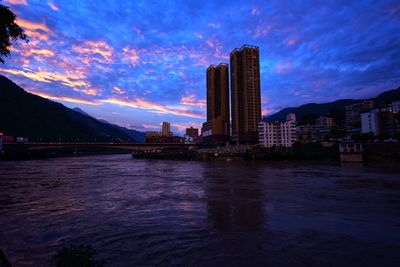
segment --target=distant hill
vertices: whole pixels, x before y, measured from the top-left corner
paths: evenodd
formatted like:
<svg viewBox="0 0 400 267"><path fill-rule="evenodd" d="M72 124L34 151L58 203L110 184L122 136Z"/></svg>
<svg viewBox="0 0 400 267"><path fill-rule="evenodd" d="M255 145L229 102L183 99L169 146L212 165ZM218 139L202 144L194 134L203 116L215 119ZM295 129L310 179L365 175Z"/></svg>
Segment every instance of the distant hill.
<svg viewBox="0 0 400 267"><path fill-rule="evenodd" d="M91 117L90 115L81 109L77 107L76 107L71 110L73 110L82 114L86 116L90 116Z"/></svg>
<svg viewBox="0 0 400 267"><path fill-rule="evenodd" d="M399 88L392 90L386 91L380 94L375 98L374 99L375 102L379 104L388 104L394 101L396 101L400 100L400 86Z"/></svg>
<svg viewBox="0 0 400 267"><path fill-rule="evenodd" d="M146 133L124 127L118 126L120 125L113 124L105 120L100 119L101 122L106 123L124 132L132 138L137 142L140 143L144 143L145 141L145 134Z"/></svg>
<svg viewBox="0 0 400 267"><path fill-rule="evenodd" d="M0 75L0 131L6 135L17 136L26 136L32 141L38 141L42 140L47 141L74 141L78 140L83 141L135 141L130 135L114 126L100 121L82 113L68 108L61 104L38 96L27 92L4 76Z"/></svg>
<svg viewBox="0 0 400 267"><path fill-rule="evenodd" d="M317 104L317 103L306 104L299 107L286 108L276 113L269 116L264 117L264 120L272 122L275 121L281 121L285 120L287 114L291 113L295 113L298 120L300 124L311 122L316 118L320 116L324 116L328 114L333 117L335 121L339 122L344 120L345 116L345 106L353 104L363 100L345 99L341 99L333 102ZM382 93L375 98L372 99L378 104L387 104L393 101L400 100L400 88L388 91Z"/></svg>
<svg viewBox="0 0 400 267"><path fill-rule="evenodd" d="M109 124L110 125L124 132L134 140L139 143L144 143L145 141L145 134L146 133L131 129L129 129L124 127L118 126L120 125L113 124L103 119L97 119L88 114L88 113L77 107L76 107L72 109L82 114L93 118L103 123Z"/></svg>

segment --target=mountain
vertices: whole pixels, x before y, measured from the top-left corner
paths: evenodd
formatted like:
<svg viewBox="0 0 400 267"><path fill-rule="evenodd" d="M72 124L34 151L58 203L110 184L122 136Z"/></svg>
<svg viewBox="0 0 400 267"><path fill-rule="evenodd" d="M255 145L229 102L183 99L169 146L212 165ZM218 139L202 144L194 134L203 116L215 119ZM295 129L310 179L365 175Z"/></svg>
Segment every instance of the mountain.
<svg viewBox="0 0 400 267"><path fill-rule="evenodd" d="M137 142L140 143L144 143L145 141L145 134L146 133L124 127L114 124L102 119L99 119L100 122L106 123L124 132Z"/></svg>
<svg viewBox="0 0 400 267"><path fill-rule="evenodd" d="M328 114L333 117L336 122L344 121L345 117L345 106L353 104L363 100L345 99L341 99L333 102L323 103L319 104L315 103L306 104L299 107L286 108L276 113L271 115L264 118L264 120L271 122L276 121L281 121L285 120L287 114L291 113L295 113L300 125L301 124L312 122L316 118L320 116L324 116ZM400 99L400 86L399 88L381 93L377 97L370 99L375 101L379 105L387 104Z"/></svg>
<svg viewBox="0 0 400 267"><path fill-rule="evenodd" d="M379 104L388 104L394 101L396 101L400 100L400 86L399 88L392 90L387 91L380 94L374 99L375 102Z"/></svg>
<svg viewBox="0 0 400 267"><path fill-rule="evenodd" d="M81 109L77 107L76 107L71 110L73 110L82 114L86 116L92 117L90 115Z"/></svg>
<svg viewBox="0 0 400 267"><path fill-rule="evenodd" d="M86 116L88 116L97 120L100 122L105 123L114 127L124 132L134 140L139 143L144 143L145 141L145 134L146 133L131 129L130 129L114 124L111 123L103 119L97 119L93 117L81 109L77 107L76 107L72 109Z"/></svg>
<svg viewBox="0 0 400 267"><path fill-rule="evenodd" d="M109 124L103 123L89 116L75 110L70 109L61 104L38 96L27 92L7 78L0 75L0 131L7 135L28 137L30 141L60 141L128 141L135 141L127 133Z"/></svg>

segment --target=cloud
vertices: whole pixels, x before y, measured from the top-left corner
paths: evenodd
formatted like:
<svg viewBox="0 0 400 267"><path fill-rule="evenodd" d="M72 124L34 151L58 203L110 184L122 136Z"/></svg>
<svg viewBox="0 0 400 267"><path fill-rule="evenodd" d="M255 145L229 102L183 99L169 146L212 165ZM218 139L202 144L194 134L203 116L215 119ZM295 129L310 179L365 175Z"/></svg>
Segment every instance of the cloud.
<svg viewBox="0 0 400 267"><path fill-rule="evenodd" d="M206 100L202 99L203 100L197 100L195 96L196 95L188 95L190 96L182 97L180 100L180 102L184 105L195 107L203 109L204 108L206 108Z"/></svg>
<svg viewBox="0 0 400 267"><path fill-rule="evenodd" d="M128 100L124 100L113 98L101 100L104 103L108 103L140 109L148 110L154 112L162 114L170 114L187 117L196 118L204 118L203 115L183 107L175 106L167 106L155 103L150 102L143 99L138 98L132 101Z"/></svg>
<svg viewBox="0 0 400 267"><path fill-rule="evenodd" d="M48 33L52 32L45 23L40 23L27 20L21 18L17 18L17 24L21 27L30 30L40 30L44 32Z"/></svg>
<svg viewBox="0 0 400 267"><path fill-rule="evenodd" d="M118 87L116 86L114 86L112 92L113 94L120 95L124 94L125 92Z"/></svg>
<svg viewBox="0 0 400 267"><path fill-rule="evenodd" d="M76 87L84 86L88 86L88 82L84 81L85 76L83 74L75 73L60 73L47 71L39 69L38 71L28 70L22 71L24 70L10 69L0 69L0 72L3 72L21 76L23 76L32 80L37 81L48 83L55 81L59 82L64 85L75 88Z"/></svg>
<svg viewBox="0 0 400 267"><path fill-rule="evenodd" d="M54 11L58 11L59 9L54 3L50 2L48 2L49 7Z"/></svg>
<svg viewBox="0 0 400 267"><path fill-rule="evenodd" d="M53 35L53 31L44 23L40 23L20 18L17 18L17 19L16 23L25 30L25 32L28 36L29 40L33 38L34 41L36 39L42 41L49 41L49 37Z"/></svg>
<svg viewBox="0 0 400 267"><path fill-rule="evenodd" d="M92 61L97 61L101 63L111 63L113 62L112 57L114 53L114 49L107 43L104 41L85 41L83 44L79 45L73 45L71 49L79 54L84 54L86 60L85 61L88 65ZM96 56L98 55L102 56L100 57Z"/></svg>
<svg viewBox="0 0 400 267"><path fill-rule="evenodd" d="M284 62L280 62L275 65L275 73L278 74L286 74L290 72L292 70L293 66L293 62L291 61L282 61Z"/></svg>
<svg viewBox="0 0 400 267"><path fill-rule="evenodd" d="M28 5L28 1L26 0L5 0L6 3L13 5Z"/></svg>
<svg viewBox="0 0 400 267"><path fill-rule="evenodd" d="M193 127L194 128L201 129L202 124L198 122L187 122L183 123L171 123L171 126L177 128L179 132L185 132L187 128Z"/></svg>
<svg viewBox="0 0 400 267"><path fill-rule="evenodd" d="M130 62L132 66L136 66L139 62L139 58L138 51L132 48L128 47L124 47L123 50L122 57Z"/></svg>
<svg viewBox="0 0 400 267"><path fill-rule="evenodd" d="M215 29L218 29L222 26L218 23L208 23L208 26Z"/></svg>
<svg viewBox="0 0 400 267"><path fill-rule="evenodd" d="M62 101L80 104L91 105L100 105L101 103L96 101L80 99L76 98L69 97L55 96L54 96L40 92L29 92L48 99L59 101Z"/></svg>
<svg viewBox="0 0 400 267"><path fill-rule="evenodd" d="M145 129L160 129L160 125L154 125L146 124L142 124L142 125L141 127Z"/></svg>
<svg viewBox="0 0 400 267"><path fill-rule="evenodd" d="M259 15L260 13L259 9L257 7L253 7L251 10L251 15Z"/></svg>

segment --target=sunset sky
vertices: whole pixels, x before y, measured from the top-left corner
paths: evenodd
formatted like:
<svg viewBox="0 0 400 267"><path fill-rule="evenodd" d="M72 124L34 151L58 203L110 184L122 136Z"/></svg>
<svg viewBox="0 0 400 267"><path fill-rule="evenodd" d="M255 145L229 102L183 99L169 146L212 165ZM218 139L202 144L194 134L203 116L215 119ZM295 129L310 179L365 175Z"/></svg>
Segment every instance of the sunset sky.
<svg viewBox="0 0 400 267"><path fill-rule="evenodd" d="M181 133L188 126L200 127L205 118L205 72L208 65L229 62L229 53L235 48L248 44L259 46L260 50L262 106L264 114L271 114L283 108L313 102L326 102L341 98L361 98L374 96L380 92L400 86L400 1L227 1L99 1L67 0L59 1L7 0L0 2L10 7L18 15L18 24L24 28L31 41L27 44L19 44L13 48L10 59L0 66L0 72L28 91L62 103L69 107L78 107L92 115L120 125L140 130L157 130L163 120L171 122L173 131Z"/></svg>

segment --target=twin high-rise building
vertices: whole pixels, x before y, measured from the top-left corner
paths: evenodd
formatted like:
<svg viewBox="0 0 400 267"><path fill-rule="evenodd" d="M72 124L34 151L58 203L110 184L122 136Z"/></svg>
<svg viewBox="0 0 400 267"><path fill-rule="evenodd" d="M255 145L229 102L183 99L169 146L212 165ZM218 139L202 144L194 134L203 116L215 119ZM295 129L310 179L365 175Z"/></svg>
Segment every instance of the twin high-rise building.
<svg viewBox="0 0 400 267"><path fill-rule="evenodd" d="M207 143L225 143L229 141L230 131L229 99L229 74L228 65L222 63L217 66L214 65L208 66L206 75L207 79L207 122L204 123L202 129L203 141Z"/></svg>
<svg viewBox="0 0 400 267"><path fill-rule="evenodd" d="M244 45L242 48L233 50L230 55L231 92L232 127L232 141L239 143L258 143L258 124L261 120L261 107L260 84L259 48L255 46Z"/></svg>
<svg viewBox="0 0 400 267"><path fill-rule="evenodd" d="M202 132L204 141L212 143L223 143L230 140L236 143L242 143L253 144L258 143L258 124L261 120L260 72L259 57L259 48L254 46L244 45L242 48L233 50L230 55L231 106L232 119L230 124L229 107L229 88L228 65L222 63L217 66L211 65L207 70L207 122L203 124Z"/></svg>

